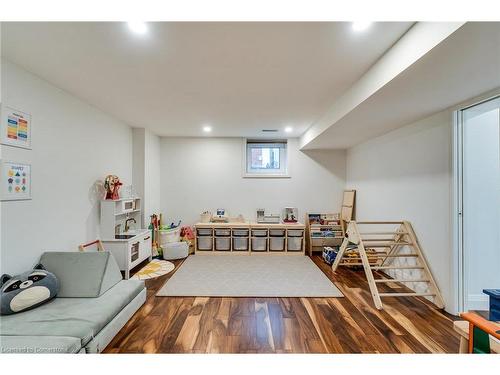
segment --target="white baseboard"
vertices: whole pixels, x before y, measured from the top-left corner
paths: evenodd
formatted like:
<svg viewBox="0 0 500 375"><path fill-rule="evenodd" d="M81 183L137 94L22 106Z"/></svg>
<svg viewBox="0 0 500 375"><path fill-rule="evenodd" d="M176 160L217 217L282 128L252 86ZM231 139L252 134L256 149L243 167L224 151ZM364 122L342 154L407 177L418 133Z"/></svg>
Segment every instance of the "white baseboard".
<svg viewBox="0 0 500 375"><path fill-rule="evenodd" d="M467 310L489 310L489 299L487 295L481 294L469 294L466 303Z"/></svg>

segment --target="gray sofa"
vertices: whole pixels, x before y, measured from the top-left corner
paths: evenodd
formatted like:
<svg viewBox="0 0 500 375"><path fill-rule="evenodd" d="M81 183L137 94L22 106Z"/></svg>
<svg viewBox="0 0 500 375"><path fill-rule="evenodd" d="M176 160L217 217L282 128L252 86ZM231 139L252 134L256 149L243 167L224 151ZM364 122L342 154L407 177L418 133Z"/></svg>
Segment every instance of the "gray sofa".
<svg viewBox="0 0 500 375"><path fill-rule="evenodd" d="M117 264L110 252L87 253L83 252L45 252L39 261L48 270L58 277L60 284L60 290L56 298L38 308L12 315L0 316L0 353L99 353L104 349L118 332L144 303L146 299L146 290L143 281L135 280L123 280Z"/></svg>

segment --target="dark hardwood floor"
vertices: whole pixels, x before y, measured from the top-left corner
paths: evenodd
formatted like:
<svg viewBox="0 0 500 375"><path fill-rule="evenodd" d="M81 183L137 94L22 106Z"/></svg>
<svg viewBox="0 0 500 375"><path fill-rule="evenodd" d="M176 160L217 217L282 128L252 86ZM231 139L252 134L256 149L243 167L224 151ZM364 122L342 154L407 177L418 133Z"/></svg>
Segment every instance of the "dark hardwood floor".
<svg viewBox="0 0 500 375"><path fill-rule="evenodd" d="M313 256L313 260L344 294L345 298L218 298L196 297L155 297L156 292L174 272L159 278L146 281L148 297L145 304L124 327L107 347L104 353L458 353L459 339L452 327L454 317L439 310L424 298L383 298L385 310L375 309L363 271L355 271L342 267L335 275L319 256ZM405 292L403 285L392 283L386 287ZM176 261L176 270L183 261Z"/></svg>

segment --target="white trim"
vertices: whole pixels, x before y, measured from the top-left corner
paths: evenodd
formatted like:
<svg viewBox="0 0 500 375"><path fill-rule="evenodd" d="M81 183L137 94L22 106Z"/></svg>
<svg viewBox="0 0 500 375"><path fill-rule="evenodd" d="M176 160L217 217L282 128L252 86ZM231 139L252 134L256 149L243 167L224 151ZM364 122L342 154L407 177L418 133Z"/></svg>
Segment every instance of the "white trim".
<svg viewBox="0 0 500 375"><path fill-rule="evenodd" d="M452 234L453 266L452 270L453 292L453 311L448 311L455 314L464 311L465 305L466 281L463 242L463 218L462 214L463 204L463 135L463 120L462 115L464 110L489 101L494 100L500 97L500 92L498 88L488 93L456 106L453 115L453 124L452 135L453 139L452 150L452 174Z"/></svg>
<svg viewBox="0 0 500 375"><path fill-rule="evenodd" d="M453 137L452 152L453 173L452 190L452 256L453 262L452 275L453 287L454 291L453 298L453 309L452 313L457 314L463 310L464 302L463 295L464 297L463 281L464 277L463 266L463 255L462 212L462 156L462 123L461 118L462 110L457 110L453 112L453 126L452 133Z"/></svg>
<svg viewBox="0 0 500 375"><path fill-rule="evenodd" d="M242 177L245 178L290 178L292 177L288 174L254 174L244 173Z"/></svg>
<svg viewBox="0 0 500 375"><path fill-rule="evenodd" d="M479 310L488 311L489 309L489 298L487 295L481 294L469 294L467 297L469 308L469 310Z"/></svg>

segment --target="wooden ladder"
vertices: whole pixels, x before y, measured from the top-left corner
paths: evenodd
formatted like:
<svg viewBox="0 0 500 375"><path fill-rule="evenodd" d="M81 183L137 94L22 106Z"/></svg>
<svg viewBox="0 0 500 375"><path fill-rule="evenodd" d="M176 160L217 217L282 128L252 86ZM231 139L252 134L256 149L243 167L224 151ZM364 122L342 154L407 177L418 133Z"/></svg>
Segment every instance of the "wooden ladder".
<svg viewBox="0 0 500 375"><path fill-rule="evenodd" d="M434 304L439 308L444 308L444 301L430 270L411 224L407 221L365 222L350 221L347 226L346 234L332 267L334 273L339 265L352 266L363 266L375 306L379 310L383 308L381 297L405 297L414 296L433 297ZM379 292L377 284L390 283L394 282L405 283L426 283L428 292L423 293L415 292L402 293L398 292ZM375 276L388 275L384 272L393 270L420 270L422 276L418 278L405 278L403 271L403 276L399 278L375 278ZM396 259L413 258L415 264L407 265L401 265L395 264ZM360 232L358 227L376 229L366 232ZM406 248L410 249L410 252L402 252ZM371 249L371 253L367 253L367 249ZM392 227L388 231L387 227ZM373 271L382 271L376 273Z"/></svg>

